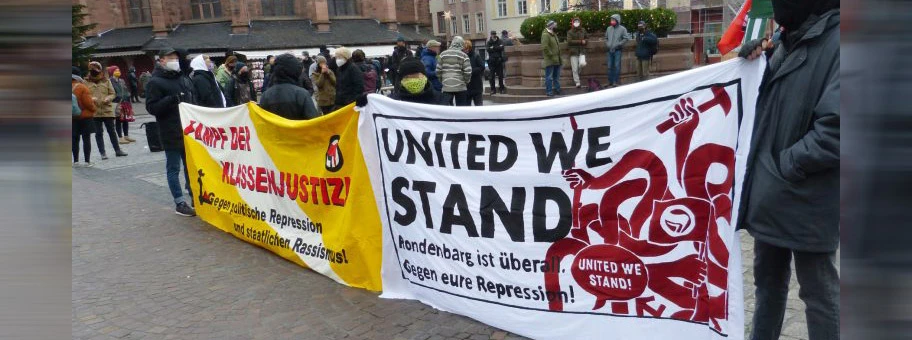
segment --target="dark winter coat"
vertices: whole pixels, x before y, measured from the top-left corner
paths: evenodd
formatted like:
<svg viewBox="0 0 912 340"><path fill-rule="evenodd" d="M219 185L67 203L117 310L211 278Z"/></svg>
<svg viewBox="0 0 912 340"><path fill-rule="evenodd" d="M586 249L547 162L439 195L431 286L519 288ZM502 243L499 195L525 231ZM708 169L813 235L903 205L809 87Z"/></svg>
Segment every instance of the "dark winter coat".
<svg viewBox="0 0 912 340"><path fill-rule="evenodd" d="M472 70L470 82L467 87L467 93L469 96L483 93L483 76L485 68L485 64L483 58L473 49L466 53L469 57Z"/></svg>
<svg viewBox="0 0 912 340"><path fill-rule="evenodd" d="M138 89L138 79L135 73L135 71L130 71L128 74L128 79L127 83L129 87L130 92L134 94L136 94Z"/></svg>
<svg viewBox="0 0 912 340"><path fill-rule="evenodd" d="M441 93L434 90L430 82L428 82L423 91L417 95L413 95L404 89L401 88L401 83L396 85L395 90L387 96L392 99L408 102L435 105L442 105Z"/></svg>
<svg viewBox="0 0 912 340"><path fill-rule="evenodd" d="M437 67L437 53L429 49L425 49L422 54L420 59L425 66L425 70L428 80L432 85L435 90L439 92L442 90L442 83L438 77L436 69Z"/></svg>
<svg viewBox="0 0 912 340"><path fill-rule="evenodd" d="M650 59L654 56L652 52L658 43L658 40L655 34L651 31L647 31L644 33L637 32L636 37L637 46L635 52L635 56L640 60L645 60Z"/></svg>
<svg viewBox="0 0 912 340"><path fill-rule="evenodd" d="M840 33L839 28L840 18L838 9L808 19L801 28L790 33L773 51L762 81L756 109L756 116L739 214L739 227L746 228L757 240L777 246L796 250L814 252L836 251L840 241L840 141Z"/></svg>
<svg viewBox="0 0 912 340"><path fill-rule="evenodd" d="M212 72L208 71L196 70L191 73L191 78L194 88L194 97L197 105L214 108L220 108L225 107L222 98L222 90L218 85Z"/></svg>
<svg viewBox="0 0 912 340"><path fill-rule="evenodd" d="M490 65L499 65L505 61L504 54L504 45L502 39L488 38L486 45L488 57L488 61Z"/></svg>
<svg viewBox="0 0 912 340"><path fill-rule="evenodd" d="M396 46L391 56L388 61L388 73L392 79L398 79L399 75L398 74L399 65L402 60L408 57L413 57L412 51L405 47Z"/></svg>
<svg viewBox="0 0 912 340"><path fill-rule="evenodd" d="M287 53L277 57L272 69L272 78L273 84L262 95L259 105L266 110L287 119L296 120L305 120L319 117L320 113L313 102L312 93L297 85L301 74L302 64L294 57Z"/></svg>
<svg viewBox="0 0 912 340"><path fill-rule="evenodd" d="M155 117L159 125L159 131L163 147L167 150L183 150L183 137L178 106L180 102L194 103L193 94L190 81L183 76L180 72L167 70L156 64L155 70L146 88L146 110Z"/></svg>
<svg viewBox="0 0 912 340"><path fill-rule="evenodd" d="M257 94L252 80L241 81L238 74L234 72L229 80L227 86L224 90L225 97L228 102L228 106L233 106L240 105L246 103L237 103L238 93L238 86L246 86L249 88L251 101L257 102Z"/></svg>
<svg viewBox="0 0 912 340"><path fill-rule="evenodd" d="M335 102L337 106L345 106L356 101L359 96L364 92L364 81L362 73L360 69L350 61L339 67L336 76L336 98Z"/></svg>

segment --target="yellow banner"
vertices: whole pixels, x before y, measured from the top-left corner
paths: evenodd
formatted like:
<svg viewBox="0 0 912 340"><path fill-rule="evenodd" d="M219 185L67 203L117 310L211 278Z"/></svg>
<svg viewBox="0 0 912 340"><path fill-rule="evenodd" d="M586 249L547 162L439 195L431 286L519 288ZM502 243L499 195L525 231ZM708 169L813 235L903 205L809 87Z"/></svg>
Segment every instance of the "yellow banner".
<svg viewBox="0 0 912 340"><path fill-rule="evenodd" d="M213 109L184 104L180 106L188 169L197 214L206 222L247 242L260 246L302 266L310 268L343 284L380 292L381 236L379 216L358 138L358 114L351 105L325 116L307 121L291 121L268 112L252 103L244 105L222 109Z"/></svg>

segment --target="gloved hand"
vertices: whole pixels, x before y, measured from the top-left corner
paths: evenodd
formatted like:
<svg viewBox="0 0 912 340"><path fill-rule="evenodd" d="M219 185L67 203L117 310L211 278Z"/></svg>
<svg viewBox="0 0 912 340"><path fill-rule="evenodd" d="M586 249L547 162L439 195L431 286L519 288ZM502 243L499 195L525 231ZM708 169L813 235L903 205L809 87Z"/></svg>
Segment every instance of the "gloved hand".
<svg viewBox="0 0 912 340"><path fill-rule="evenodd" d="M749 60L753 60L761 56L764 51L771 49L773 44L770 40L766 38L756 39L748 42L742 45L738 55L739 57L748 59Z"/></svg>
<svg viewBox="0 0 912 340"><path fill-rule="evenodd" d="M356 103L355 101L357 107L361 107L366 106L368 102L367 95L368 94L362 94L356 99Z"/></svg>

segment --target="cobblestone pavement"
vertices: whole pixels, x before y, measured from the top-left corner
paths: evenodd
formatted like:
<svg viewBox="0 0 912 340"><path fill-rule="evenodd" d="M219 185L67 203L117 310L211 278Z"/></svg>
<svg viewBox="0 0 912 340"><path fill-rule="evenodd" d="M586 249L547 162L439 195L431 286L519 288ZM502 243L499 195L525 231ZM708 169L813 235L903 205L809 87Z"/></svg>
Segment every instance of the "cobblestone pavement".
<svg viewBox="0 0 912 340"><path fill-rule="evenodd" d="M149 153L140 123L153 120L137 103L137 122L131 124L130 133L138 142L122 146L129 156L102 161L93 153L94 168L73 168L72 227L72 334L74 339L495 339L518 339L522 338L464 317L439 311L415 301L379 299L375 293L343 286L210 226L198 219L173 214L173 204L165 182L163 153ZM797 286L793 275L782 339L807 339L804 305L797 297ZM744 265L746 324L748 333L754 304L751 268L753 243L749 236L741 235Z"/></svg>

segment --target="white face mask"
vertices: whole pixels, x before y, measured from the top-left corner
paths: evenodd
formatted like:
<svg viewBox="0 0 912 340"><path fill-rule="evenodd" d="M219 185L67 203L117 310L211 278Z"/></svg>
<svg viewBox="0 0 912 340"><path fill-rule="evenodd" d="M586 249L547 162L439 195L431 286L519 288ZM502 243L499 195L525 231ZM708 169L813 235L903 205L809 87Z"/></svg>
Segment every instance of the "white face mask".
<svg viewBox="0 0 912 340"><path fill-rule="evenodd" d="M166 62L165 68L174 71L180 71L180 65L179 61L175 60L171 61Z"/></svg>
<svg viewBox="0 0 912 340"><path fill-rule="evenodd" d="M343 58L336 58L335 61L337 66L340 67L344 65L347 61L347 59Z"/></svg>
<svg viewBox="0 0 912 340"><path fill-rule="evenodd" d="M578 22L574 22L573 25L575 27L579 27L580 25L580 23Z"/></svg>

